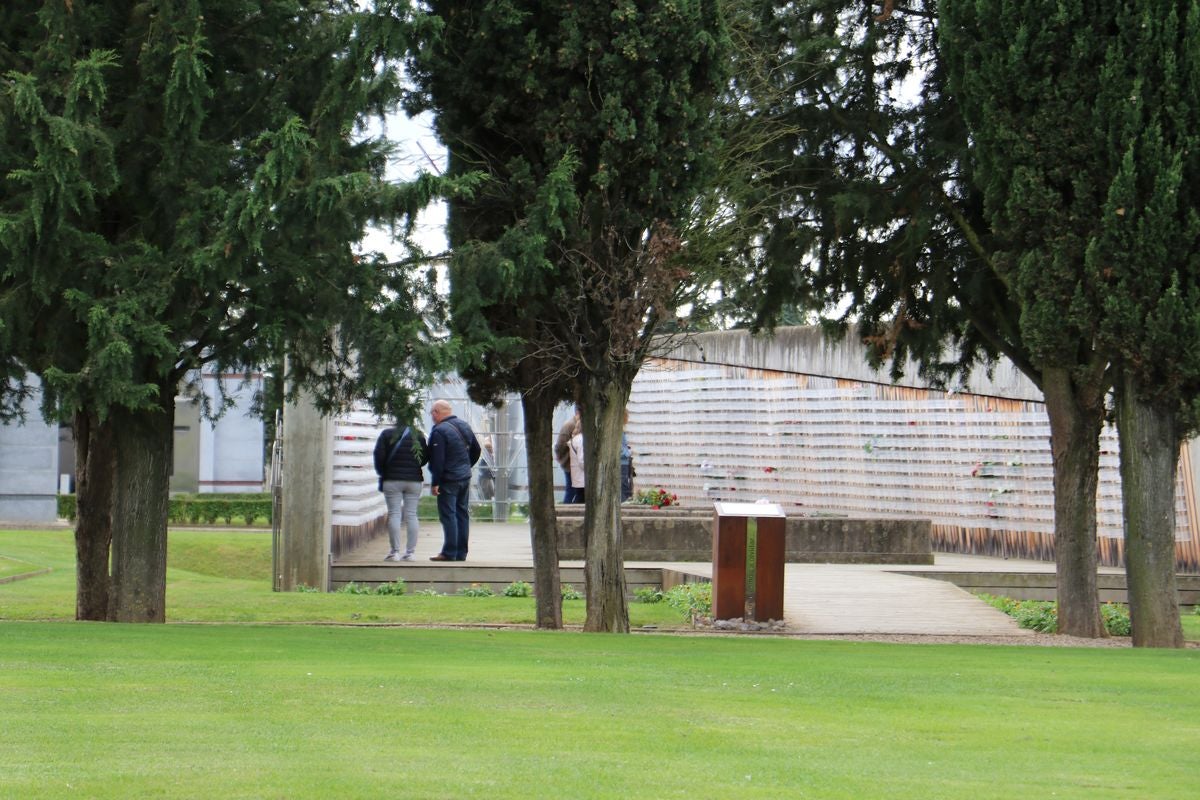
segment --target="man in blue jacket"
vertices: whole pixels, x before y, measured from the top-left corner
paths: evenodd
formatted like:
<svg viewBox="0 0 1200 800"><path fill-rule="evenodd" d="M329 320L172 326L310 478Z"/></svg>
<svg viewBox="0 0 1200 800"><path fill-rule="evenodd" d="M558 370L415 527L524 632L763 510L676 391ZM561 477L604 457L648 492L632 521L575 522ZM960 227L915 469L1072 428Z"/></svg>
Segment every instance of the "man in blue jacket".
<svg viewBox="0 0 1200 800"><path fill-rule="evenodd" d="M469 488L473 467L480 456L481 449L475 434L467 423L453 415L451 403L443 399L434 402L430 412L435 425L428 436L431 492L437 499L438 511L444 534L443 548L439 554L430 558L434 561L465 561L468 549L469 525Z"/></svg>

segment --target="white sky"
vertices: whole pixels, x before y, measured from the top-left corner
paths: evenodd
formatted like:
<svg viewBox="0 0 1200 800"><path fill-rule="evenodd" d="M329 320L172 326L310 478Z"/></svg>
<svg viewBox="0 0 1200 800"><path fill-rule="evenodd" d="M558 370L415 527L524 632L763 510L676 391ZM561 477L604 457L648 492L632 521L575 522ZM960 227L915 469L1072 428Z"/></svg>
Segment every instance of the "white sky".
<svg viewBox="0 0 1200 800"><path fill-rule="evenodd" d="M432 118L427 114L417 118L409 118L400 110L386 120L382 131L397 146L397 153L388 170L388 178L395 181L411 180L420 172L440 172L446 168L446 151L432 132ZM446 205L439 201L428 208L418 218L416 238L428 254L442 253L447 247L444 229L446 218ZM361 242L363 251L379 251L391 259L399 259L406 254L395 244L389 231L374 228ZM381 132L379 126L372 126L368 133L375 134Z"/></svg>

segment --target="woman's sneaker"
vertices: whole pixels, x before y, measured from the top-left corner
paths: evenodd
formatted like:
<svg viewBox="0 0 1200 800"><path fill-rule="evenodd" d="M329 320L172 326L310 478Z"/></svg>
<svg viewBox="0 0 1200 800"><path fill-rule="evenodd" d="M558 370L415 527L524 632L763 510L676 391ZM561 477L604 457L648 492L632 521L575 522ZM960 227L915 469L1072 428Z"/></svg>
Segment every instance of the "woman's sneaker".
<svg viewBox="0 0 1200 800"><path fill-rule="evenodd" d="M401 560L401 556L399 552L393 550L388 553L384 560L387 561L397 561Z"/></svg>
<svg viewBox="0 0 1200 800"><path fill-rule="evenodd" d="M414 558L414 551L409 550L409 551L404 552L402 556L400 556L399 560L408 561L412 561Z"/></svg>

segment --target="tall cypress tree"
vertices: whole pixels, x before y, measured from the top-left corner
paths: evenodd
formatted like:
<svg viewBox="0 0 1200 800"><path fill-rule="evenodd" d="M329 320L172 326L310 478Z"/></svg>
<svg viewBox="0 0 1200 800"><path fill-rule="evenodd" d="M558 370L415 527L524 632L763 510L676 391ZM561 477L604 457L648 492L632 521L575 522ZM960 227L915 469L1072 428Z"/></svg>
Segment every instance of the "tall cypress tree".
<svg viewBox="0 0 1200 800"><path fill-rule="evenodd" d="M911 356L928 379L945 382L1003 353L1044 392L1052 433L1055 497L1055 544L1060 607L1059 632L1081 636L1103 636L1096 581L1096 487L1104 398L1112 383L1107 358L1091 346L1094 330L1063 325L1055 344L1028 338L1019 285L1015 285L983 202L987 188L969 155L970 143L959 96L949 81L946 61L938 41L938 4L933 0L883 7L837 0L801 3L751 2L767 66L761 70L777 83L764 97L751 93L749 106L758 114L790 119L794 135L776 140L776 170L768 183L786 194L763 219L760 280L749 285L759 299L759 320L772 320L786 301L821 310L845 327L851 319L878 362L890 362L895 376Z"/></svg>
<svg viewBox="0 0 1200 800"><path fill-rule="evenodd" d="M1194 2L1146 0L1116 6L1095 101L1105 125L1105 148L1096 154L1112 176L1087 255L1088 274L1103 290L1102 338L1119 363L1121 377L1117 387L1117 422L1120 436L1127 570L1134 645L1181 647L1183 643L1175 575L1175 471L1182 442L1198 430L1200 383L1200 5Z"/></svg>
<svg viewBox="0 0 1200 800"><path fill-rule="evenodd" d="M422 89L421 104L437 112L437 131L450 148L452 168L484 171L494 180L475 203L455 204L450 231L458 248L452 269L452 313L457 331L478 330L477 343L493 338L519 340L504 371L533 358L540 362L519 381L528 387L573 385L582 404L586 449L587 629L613 631L629 629L620 541L619 442L630 387L660 323L671 318L689 274L681 265L679 230L712 175L713 105L724 87L727 40L716 2L699 0L671 3L619 2L525 3L498 0L483 3L429 2L433 35L413 65ZM498 248L463 248L470 242L504 244Z"/></svg>
<svg viewBox="0 0 1200 800"><path fill-rule="evenodd" d="M18 385L27 371L41 377L47 415L73 421L79 457L78 617L162 622L165 610L166 515L175 399L182 378L203 366L227 371L287 360L291 386L308 386L331 408L366 390L382 404L404 402L404 379L419 370L425 324L415 309L421 289L401 266L351 250L370 220L395 221L427 199L432 185L394 186L383 180L389 147L360 128L366 115L390 110L400 95L395 63L405 48L404 3L380 0L367 8L350 0L182 0L159 3L14 0L3 7L0 94L0 367Z"/></svg>
<svg viewBox="0 0 1200 800"><path fill-rule="evenodd" d="M1128 575L1135 645L1181 646L1182 639L1175 586L1174 471L1182 436L1196 425L1191 406L1200 378L1197 271L1200 237L1194 181L1199 176L1196 45L1200 31L1200 10L1191 2L1008 2L944 0L943 41L963 101L988 214L1001 245L997 262L1019 297L1023 335L1041 362L1061 364L1076 356L1081 341L1097 342L1098 352L1115 364Z"/></svg>

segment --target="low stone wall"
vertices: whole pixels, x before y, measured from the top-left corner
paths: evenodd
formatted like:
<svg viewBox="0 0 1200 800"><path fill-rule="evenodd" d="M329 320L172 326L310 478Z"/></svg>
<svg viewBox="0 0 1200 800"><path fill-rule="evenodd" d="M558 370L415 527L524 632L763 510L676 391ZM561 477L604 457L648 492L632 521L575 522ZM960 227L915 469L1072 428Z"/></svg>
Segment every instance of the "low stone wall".
<svg viewBox="0 0 1200 800"><path fill-rule="evenodd" d="M929 520L852 518L839 516L788 516L786 528L786 558L788 562L821 563L932 564L931 525ZM623 553L626 561L712 561L713 515L711 511L685 510L622 510ZM578 510L560 506L558 517L559 557L567 560L582 559L584 554L582 513Z"/></svg>

